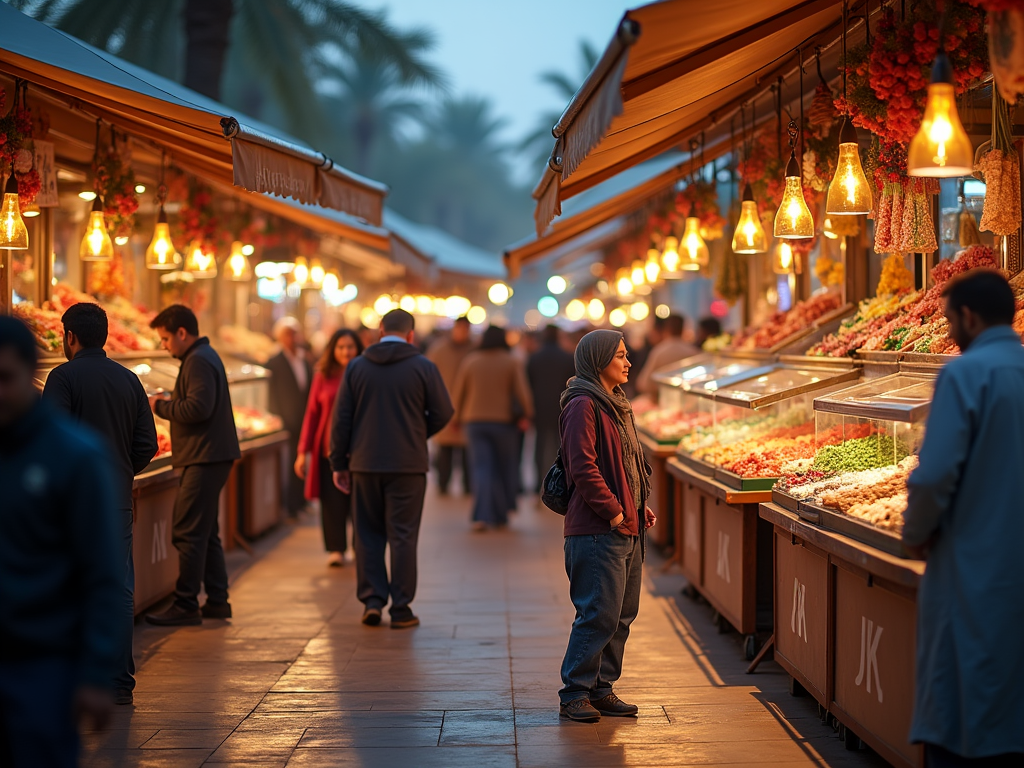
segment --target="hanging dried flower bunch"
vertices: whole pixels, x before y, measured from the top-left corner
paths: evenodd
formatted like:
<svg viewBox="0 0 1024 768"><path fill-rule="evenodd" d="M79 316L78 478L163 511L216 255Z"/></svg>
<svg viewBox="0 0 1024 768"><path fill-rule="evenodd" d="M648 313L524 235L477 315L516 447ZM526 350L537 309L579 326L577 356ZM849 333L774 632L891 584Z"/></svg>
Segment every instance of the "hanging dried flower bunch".
<svg viewBox="0 0 1024 768"><path fill-rule="evenodd" d="M131 152L130 143L127 136L119 136L113 126L110 126L110 143L98 145L92 169L94 190L103 201L105 220L112 236L128 236L133 232L134 216L139 206L139 199L135 190L136 184L135 174L131 164Z"/></svg>
<svg viewBox="0 0 1024 768"><path fill-rule="evenodd" d="M1013 144L1012 127L1010 116L1010 106L994 88L992 98L992 129L991 148L982 155L976 166L976 170L981 173L986 184L986 192L980 227L997 235L1004 236L1017 232L1021 224L1021 206L1020 171L1016 149Z"/></svg>

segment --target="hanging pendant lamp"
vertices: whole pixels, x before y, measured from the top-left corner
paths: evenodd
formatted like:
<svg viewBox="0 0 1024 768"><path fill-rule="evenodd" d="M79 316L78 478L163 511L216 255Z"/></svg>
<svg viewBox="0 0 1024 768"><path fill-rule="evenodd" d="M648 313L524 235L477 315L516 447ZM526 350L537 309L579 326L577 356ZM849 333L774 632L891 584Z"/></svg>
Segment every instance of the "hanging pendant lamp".
<svg viewBox="0 0 1024 768"><path fill-rule="evenodd" d="M190 273L197 279L207 279L217 277L217 266L215 254L206 252L199 241L193 241L189 246L184 265L184 270Z"/></svg>
<svg viewBox="0 0 1024 768"><path fill-rule="evenodd" d="M925 111L919 130L911 142L908 152L907 173L911 176L943 178L971 175L973 171L974 151L960 119L955 101L955 81L951 64L947 55L940 47L933 65Z"/></svg>
<svg viewBox="0 0 1024 768"><path fill-rule="evenodd" d="M681 254L682 259L681 268L685 271L698 271L707 265L709 261L709 248L700 233L700 221L695 212L695 207L691 203L691 208L685 223L685 227L681 242Z"/></svg>
<svg viewBox="0 0 1024 768"><path fill-rule="evenodd" d="M176 269L180 267L182 259L173 244L170 234L168 220L164 207L167 191L164 180L165 157L161 157L160 179L156 199L159 207L157 221L152 239L146 251L146 268L163 271Z"/></svg>
<svg viewBox="0 0 1024 768"><path fill-rule="evenodd" d="M814 221L803 194L801 169L795 154L796 137L798 132L795 121L791 120L788 129L790 139L791 155L785 171L785 188L782 201L774 221L774 237L786 239L805 239L814 237Z"/></svg>
<svg viewBox="0 0 1024 768"><path fill-rule="evenodd" d="M113 257L113 244L106 226L103 203L98 195L93 201L86 230L80 245L80 260L85 261L110 261Z"/></svg>
<svg viewBox="0 0 1024 768"><path fill-rule="evenodd" d="M741 212L734 231L732 246L734 253L741 254L757 254L764 253L768 250L767 237L759 217L751 186L748 182L744 187L741 205Z"/></svg>
<svg viewBox="0 0 1024 768"><path fill-rule="evenodd" d="M862 166L856 129L850 118L846 117L841 128L839 140L839 153L836 171L829 186L826 201L826 213L830 215L854 215L870 213L873 203L872 192Z"/></svg>
<svg viewBox="0 0 1024 768"><path fill-rule="evenodd" d="M774 273L783 275L788 274L793 270L794 256L791 245L783 239L778 243L773 251L772 258L772 269Z"/></svg>
<svg viewBox="0 0 1024 768"><path fill-rule="evenodd" d="M232 243L230 254L226 262L227 278L232 281L237 282L245 282L251 280L252 276L252 269L248 258L244 252L244 247L242 242L237 240Z"/></svg>
<svg viewBox="0 0 1024 768"><path fill-rule="evenodd" d="M9 250L26 250L29 245L28 231L21 214L17 181L12 167L5 186L2 207L0 207L0 249Z"/></svg>
<svg viewBox="0 0 1024 768"><path fill-rule="evenodd" d="M665 237L664 249L661 254L661 276L666 279L677 279L681 277L680 272L680 266L681 260L678 250L679 242L677 238L673 236Z"/></svg>

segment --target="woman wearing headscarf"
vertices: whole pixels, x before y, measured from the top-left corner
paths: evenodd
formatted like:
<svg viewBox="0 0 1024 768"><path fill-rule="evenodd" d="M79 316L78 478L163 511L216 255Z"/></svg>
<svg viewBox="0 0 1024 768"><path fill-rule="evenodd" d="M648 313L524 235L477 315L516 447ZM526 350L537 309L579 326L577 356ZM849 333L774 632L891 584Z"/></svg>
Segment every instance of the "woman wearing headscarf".
<svg viewBox="0 0 1024 768"><path fill-rule="evenodd" d="M526 379L524 367L510 352L504 328L491 326L486 329L479 348L467 356L460 367L452 394L456 425L466 431L470 449L473 491L475 495L473 511L473 530L481 531L507 526L508 512L515 510L519 484L519 430L526 430L533 415L533 401Z"/></svg>
<svg viewBox="0 0 1024 768"><path fill-rule="evenodd" d="M299 440L299 453L294 465L295 474L305 482L305 497L309 500L320 499L323 535L325 548L329 554L328 564L333 567L342 567L347 546L347 526L350 516L351 496L342 493L335 487L328 459L332 417L342 379L349 363L362 353L363 345L355 331L340 328L331 337L318 364L311 386Z"/></svg>
<svg viewBox="0 0 1024 768"><path fill-rule="evenodd" d="M575 349L575 373L562 396L559 426L562 461L573 489L564 523L565 564L576 614L561 670L560 715L571 720L593 721L606 716L635 716L639 709L618 699L612 685L620 678L624 647L631 623L638 613L645 530L655 524L655 514L645 505L650 495L650 469L641 451L631 407L621 388L627 382L631 366L622 333L611 330L599 330L586 334Z"/></svg>

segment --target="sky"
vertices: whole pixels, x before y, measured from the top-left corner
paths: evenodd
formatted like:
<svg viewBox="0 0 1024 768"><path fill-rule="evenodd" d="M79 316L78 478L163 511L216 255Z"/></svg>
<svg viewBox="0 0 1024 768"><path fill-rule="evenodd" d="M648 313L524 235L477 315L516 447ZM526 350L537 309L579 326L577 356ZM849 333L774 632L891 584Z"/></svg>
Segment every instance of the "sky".
<svg viewBox="0 0 1024 768"><path fill-rule="evenodd" d="M644 4L641 0L451 0L361 0L365 7L387 9L389 20L399 27L424 26L434 30L437 44L430 58L448 74L454 94L481 94L492 98L498 115L508 120L503 139L512 142L518 141L535 127L540 114L553 109L559 111L567 104L553 89L539 82L541 72L553 70L579 77L579 40L586 39L600 52L606 48L625 9Z"/></svg>

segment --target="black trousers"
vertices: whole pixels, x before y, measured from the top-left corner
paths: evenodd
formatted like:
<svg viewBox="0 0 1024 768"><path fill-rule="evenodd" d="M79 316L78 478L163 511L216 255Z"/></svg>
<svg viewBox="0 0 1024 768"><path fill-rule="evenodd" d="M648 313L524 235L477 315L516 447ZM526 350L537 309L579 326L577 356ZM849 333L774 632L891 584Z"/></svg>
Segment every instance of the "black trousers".
<svg viewBox="0 0 1024 768"><path fill-rule="evenodd" d="M554 462L560 446L560 439L557 420L552 423L541 423L539 419L536 428L536 435L534 455L536 471L536 485L538 491L542 491L544 478Z"/></svg>
<svg viewBox="0 0 1024 768"><path fill-rule="evenodd" d="M941 747L925 743L925 768L1018 768L1024 764L1024 753L1013 753L980 758L966 758L951 752Z"/></svg>
<svg viewBox="0 0 1024 768"><path fill-rule="evenodd" d="M322 528L326 552L344 552L348 549L347 526L350 516L352 500L351 495L344 494L334 485L332 472L328 458L319 457L319 495L321 507Z"/></svg>
<svg viewBox="0 0 1024 768"><path fill-rule="evenodd" d="M461 463L463 492L467 495L472 494L470 459L468 446L456 446L442 445L437 447L437 451L435 463L438 473L438 481L441 492L447 493L452 477L456 452L458 452Z"/></svg>
<svg viewBox="0 0 1024 768"><path fill-rule="evenodd" d="M298 447L301 424L298 429L293 431L289 428L288 455L288 463L286 467L285 478L282 490L282 502L290 517L296 517L306 506L306 501L304 495L304 482L298 478L293 469L298 453Z"/></svg>
<svg viewBox="0 0 1024 768"><path fill-rule="evenodd" d="M391 597L391 619L401 619L412 615L410 605L415 596L417 581L417 546L426 488L426 475L405 473L353 473L352 481L357 579L357 597L367 607L383 608ZM390 580L385 560L385 548L390 546Z"/></svg>
<svg viewBox="0 0 1024 768"><path fill-rule="evenodd" d="M185 610L195 610L199 608L198 597L201 586L205 586L208 600L215 603L228 602L228 579L223 549L218 530L219 498L233 465L231 461L211 464L190 465L184 468L173 512L172 531L172 542L179 554L179 575L175 590L175 603Z"/></svg>

